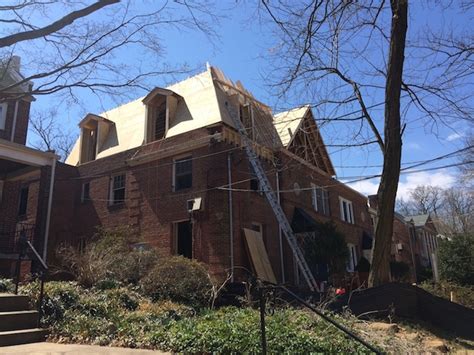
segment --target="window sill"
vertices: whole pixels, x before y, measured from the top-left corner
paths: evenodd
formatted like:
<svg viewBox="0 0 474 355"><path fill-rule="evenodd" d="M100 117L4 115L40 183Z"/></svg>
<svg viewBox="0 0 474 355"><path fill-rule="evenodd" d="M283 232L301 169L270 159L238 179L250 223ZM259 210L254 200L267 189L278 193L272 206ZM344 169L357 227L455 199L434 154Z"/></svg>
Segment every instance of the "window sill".
<svg viewBox="0 0 474 355"><path fill-rule="evenodd" d="M191 187L182 188L178 189L173 189L172 192L176 192L181 193L191 192L193 189L192 185Z"/></svg>
<svg viewBox="0 0 474 355"><path fill-rule="evenodd" d="M110 204L108 206L109 211L115 211L123 209L125 206L125 202L118 202L120 203Z"/></svg>

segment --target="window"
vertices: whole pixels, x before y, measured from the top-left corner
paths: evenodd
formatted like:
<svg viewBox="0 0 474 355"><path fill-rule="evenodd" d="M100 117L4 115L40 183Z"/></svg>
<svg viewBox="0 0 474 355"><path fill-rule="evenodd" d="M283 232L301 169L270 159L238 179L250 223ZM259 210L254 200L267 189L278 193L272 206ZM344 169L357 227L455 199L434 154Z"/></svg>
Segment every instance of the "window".
<svg viewBox="0 0 474 355"><path fill-rule="evenodd" d="M81 202L86 202L90 200L90 183L88 182L82 184L81 198Z"/></svg>
<svg viewBox="0 0 474 355"><path fill-rule="evenodd" d="M1 203L3 198L4 182L3 180L0 180L0 205Z"/></svg>
<svg viewBox="0 0 474 355"><path fill-rule="evenodd" d="M250 181L250 190L258 192L260 191L260 187L259 184L260 186L258 179L254 178L253 177Z"/></svg>
<svg viewBox="0 0 474 355"><path fill-rule="evenodd" d="M20 199L19 203L18 216L23 217L21 216L26 216L27 212L28 198L29 191L29 187L27 186L23 187L22 187L20 191Z"/></svg>
<svg viewBox="0 0 474 355"><path fill-rule="evenodd" d="M312 193L312 203L314 210L324 215L328 215L330 214L329 205L329 194L327 190L323 188L319 187L312 183L311 185L312 189L311 191Z"/></svg>
<svg viewBox="0 0 474 355"><path fill-rule="evenodd" d="M121 175L116 175L112 177L111 185L110 204L110 205L114 205L119 204L124 202L125 198L125 174L119 174Z"/></svg>
<svg viewBox="0 0 474 355"><path fill-rule="evenodd" d="M347 271L350 272L354 272L358 263L357 260L357 250L355 245L350 243L347 244L349 254L349 258L347 264Z"/></svg>
<svg viewBox="0 0 474 355"><path fill-rule="evenodd" d="M7 103L1 103L0 106L0 130L4 130L6 125L6 117L8 105Z"/></svg>
<svg viewBox="0 0 474 355"><path fill-rule="evenodd" d="M162 104L154 109L154 140L158 140L164 138L166 130L166 99Z"/></svg>
<svg viewBox="0 0 474 355"><path fill-rule="evenodd" d="M176 191L192 187L192 157L187 157L185 158L178 159L174 161L174 191Z"/></svg>
<svg viewBox="0 0 474 355"><path fill-rule="evenodd" d="M355 223L354 219L353 208L352 202L348 200L341 197L340 198L340 205L341 219L346 222L349 223L353 224Z"/></svg>

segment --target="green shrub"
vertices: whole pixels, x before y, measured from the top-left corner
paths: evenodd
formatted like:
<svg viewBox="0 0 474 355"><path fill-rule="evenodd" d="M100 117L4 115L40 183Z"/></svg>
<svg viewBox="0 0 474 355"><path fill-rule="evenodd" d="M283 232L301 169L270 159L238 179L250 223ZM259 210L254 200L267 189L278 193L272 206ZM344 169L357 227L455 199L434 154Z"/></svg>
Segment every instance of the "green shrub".
<svg viewBox="0 0 474 355"><path fill-rule="evenodd" d="M343 272L346 267L346 263L348 256L348 249L346 243L344 234L338 231L334 223L330 222L318 223L315 231L306 235L304 241L303 240L305 257L312 268L315 269L318 264L328 264L331 270L336 273Z"/></svg>
<svg viewBox="0 0 474 355"><path fill-rule="evenodd" d="M474 235L459 235L452 238L452 240L441 240L438 251L438 260L440 275L442 279L462 285L474 285Z"/></svg>
<svg viewBox="0 0 474 355"><path fill-rule="evenodd" d="M12 280L10 279L6 279L0 278L0 293L13 293L15 288L15 286Z"/></svg>
<svg viewBox="0 0 474 355"><path fill-rule="evenodd" d="M155 250L146 250L142 251L134 250L123 254L112 264L110 269L112 277L115 279L125 283L138 284L141 279L148 274L158 261L158 255Z"/></svg>
<svg viewBox="0 0 474 355"><path fill-rule="evenodd" d="M175 302L187 304L198 308L208 305L212 291L212 283L209 274L203 265L196 261L179 256L163 260L157 263L150 271L148 275L141 280L141 286L145 294L155 300L171 300Z"/></svg>
<svg viewBox="0 0 474 355"><path fill-rule="evenodd" d="M51 340L55 341L158 349L174 352L197 353L260 353L260 323L258 310L249 308L243 309L228 307L215 311L207 309L197 315L192 307L167 301L152 303L150 299L140 296L132 287L121 287L104 290L93 288L85 289L72 282L51 282L45 284L45 299L43 303L43 309L47 315L45 325L49 326ZM361 346L347 339L338 331L315 315L300 310L288 309L277 309L274 314L267 315L267 328L268 349L270 353L364 352ZM38 283L33 283L21 287L21 293L26 293L34 297L38 297ZM184 263L179 259L179 266Z"/></svg>

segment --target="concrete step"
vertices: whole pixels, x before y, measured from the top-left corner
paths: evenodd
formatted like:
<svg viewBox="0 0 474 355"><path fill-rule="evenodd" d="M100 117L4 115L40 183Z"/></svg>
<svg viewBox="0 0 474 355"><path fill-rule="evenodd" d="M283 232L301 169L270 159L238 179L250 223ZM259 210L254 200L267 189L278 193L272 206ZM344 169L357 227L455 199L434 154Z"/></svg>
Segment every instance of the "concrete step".
<svg viewBox="0 0 474 355"><path fill-rule="evenodd" d="M34 328L30 329L18 330L0 332L0 346L4 346L24 344L29 343L40 342L44 341L47 335L47 330L38 328Z"/></svg>
<svg viewBox="0 0 474 355"><path fill-rule="evenodd" d="M39 315L37 311L30 310L28 311L20 311L4 312L0 312L0 331L7 331L25 329L29 329L34 328L38 326L38 319Z"/></svg>
<svg viewBox="0 0 474 355"><path fill-rule="evenodd" d="M0 293L0 312L19 311L26 310L30 310L29 297L22 295L16 295L12 294Z"/></svg>

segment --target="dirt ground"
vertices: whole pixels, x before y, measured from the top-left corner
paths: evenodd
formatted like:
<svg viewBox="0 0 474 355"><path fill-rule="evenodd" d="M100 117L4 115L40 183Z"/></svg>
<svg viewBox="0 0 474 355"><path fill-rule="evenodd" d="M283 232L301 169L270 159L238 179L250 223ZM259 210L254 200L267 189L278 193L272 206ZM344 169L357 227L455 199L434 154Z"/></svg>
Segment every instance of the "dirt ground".
<svg viewBox="0 0 474 355"><path fill-rule="evenodd" d="M444 353L467 354L474 354L474 341L470 341L458 338L444 333L425 324L416 324L403 321L396 323L391 323L356 320L353 325L357 332L370 342L386 352L391 353Z"/></svg>

